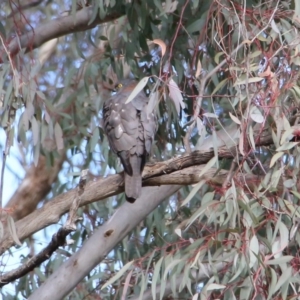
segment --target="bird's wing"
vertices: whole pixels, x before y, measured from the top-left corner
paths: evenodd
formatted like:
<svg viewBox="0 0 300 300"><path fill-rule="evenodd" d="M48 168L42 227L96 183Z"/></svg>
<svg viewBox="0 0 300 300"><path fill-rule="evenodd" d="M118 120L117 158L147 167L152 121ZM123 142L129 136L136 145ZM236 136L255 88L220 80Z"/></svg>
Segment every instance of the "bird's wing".
<svg viewBox="0 0 300 300"><path fill-rule="evenodd" d="M125 104L126 99L119 97L122 95L117 95L106 100L103 107L104 129L109 141L110 146L112 151L119 155L125 170L128 174L132 174L132 169L130 165L129 158L130 153L135 152L138 137L139 133L138 129L139 125L139 119L137 116L137 111L131 103Z"/></svg>
<svg viewBox="0 0 300 300"><path fill-rule="evenodd" d="M126 199L130 202L134 202L135 199L139 197L141 190L141 175L146 161L146 157L150 152L156 129L156 120L153 113L147 117L147 107L148 99L142 91L130 102L126 104L125 103L134 88L136 83L125 86L115 95L105 101L103 108L104 129L109 141L111 149L120 157L125 173L125 189Z"/></svg>
<svg viewBox="0 0 300 300"><path fill-rule="evenodd" d="M153 112L149 114L147 112L147 108L145 107L146 108L142 110L141 115L141 122L144 130L143 135L144 133L144 139L145 149L148 155L150 154L153 141L154 141L154 137L157 130L157 119L154 113Z"/></svg>

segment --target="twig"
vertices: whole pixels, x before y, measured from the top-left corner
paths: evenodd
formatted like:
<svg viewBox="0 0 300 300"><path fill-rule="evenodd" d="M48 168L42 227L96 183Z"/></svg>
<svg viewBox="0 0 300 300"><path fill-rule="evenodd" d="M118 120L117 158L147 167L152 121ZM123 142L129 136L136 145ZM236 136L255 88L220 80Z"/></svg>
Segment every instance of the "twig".
<svg viewBox="0 0 300 300"><path fill-rule="evenodd" d="M87 178L88 170L83 170L81 173L81 175L79 183L77 189L77 196L72 203L70 209L68 218L65 225L67 228L71 228L74 230L76 230L76 224L75 224L77 220L77 211L80 205L81 201L81 197L84 191L85 186L87 181Z"/></svg>
<svg viewBox="0 0 300 300"><path fill-rule="evenodd" d="M38 0L34 2L27 3L23 5L18 6L16 3L12 3L17 7L14 9L12 9L11 13L6 17L9 18L20 12L34 7L39 5L44 1L42 0Z"/></svg>
<svg viewBox="0 0 300 300"><path fill-rule="evenodd" d="M30 259L23 265L18 268L6 273L2 276L0 276L0 288L7 284L27 274L42 263L50 258L50 257L59 247L64 245L66 236L74 230L61 227L58 231L58 232L53 235L50 243L41 251L36 255Z"/></svg>
<svg viewBox="0 0 300 300"><path fill-rule="evenodd" d="M228 61L228 57L227 57L213 69L203 78L201 79L200 84L198 91L198 96L196 100L196 105L193 116L193 121L187 131L185 136L184 141L189 141L193 130L195 126L197 118L200 112L200 109L202 105L202 102L205 88L207 80L210 78ZM242 43L235 48L229 56L230 58L235 55L238 51L244 44L245 43ZM186 142L185 146L187 150L187 154L191 152L191 149L189 145L188 146Z"/></svg>
<svg viewBox="0 0 300 300"><path fill-rule="evenodd" d="M190 153L191 149L189 145L190 144L185 141L189 141L193 130L195 126L196 120L200 112L200 108L201 108L206 83L210 77L211 78L228 60L228 57L227 57L213 69L201 80L197 99L196 100L196 105L193 116L193 122L189 128L188 129L185 136L184 141L187 152ZM245 41L238 45L231 53L229 57L230 58L232 58L243 46L246 43L252 44L257 37L268 27L273 19L276 12L278 8L279 1L277 1L276 6L273 12L271 17L268 22L266 26L254 36L251 40Z"/></svg>
<svg viewBox="0 0 300 300"><path fill-rule="evenodd" d="M77 188L77 194L72 203L69 211L69 215L67 220L64 226L59 229L58 232L53 235L50 243L42 250L36 255L30 259L23 265L1 276L0 277L0 288L7 284L27 274L42 263L50 258L53 253L61 246L65 245L65 239L71 232L76 231L76 223L79 219L77 216L77 210L80 204L81 200L81 195L83 194L86 183L87 174L87 170L83 170L80 179L79 184Z"/></svg>
<svg viewBox="0 0 300 300"><path fill-rule="evenodd" d="M222 185L222 188L227 189L227 188L230 184L232 179L235 174L235 170L236 170L238 164L237 163L236 158L234 158L231 164L231 166L229 172L228 172L225 180L224 181Z"/></svg>
<svg viewBox="0 0 300 300"><path fill-rule="evenodd" d="M171 62L173 51L173 47L177 37L180 29L182 25L182 21L184 12L188 3L189 3L189 0L186 0L186 1L183 7L182 6L179 22L177 28L170 47L170 62L169 66L171 69Z"/></svg>

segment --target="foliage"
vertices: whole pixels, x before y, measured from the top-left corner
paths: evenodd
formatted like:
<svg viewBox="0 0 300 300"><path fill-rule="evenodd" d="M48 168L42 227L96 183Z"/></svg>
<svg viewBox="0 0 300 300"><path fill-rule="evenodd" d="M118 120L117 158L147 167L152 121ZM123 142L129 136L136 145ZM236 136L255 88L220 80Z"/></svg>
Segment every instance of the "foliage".
<svg viewBox="0 0 300 300"><path fill-rule="evenodd" d="M75 187L80 169L88 168L96 177L121 168L110 150L101 126L101 110L103 101L109 94L102 85L115 75L119 78L130 75L140 80L149 76L148 88L155 96L152 104L157 110L160 122L153 154L155 161L164 160L183 153L189 144L192 150L202 150L208 145L215 150L215 155L201 176L213 167L229 171L224 183L217 186L209 180L203 181L193 187L185 187L158 207L126 238L114 248L98 267L92 270L72 292L69 299L163 299L167 297L187 299L274 299L296 299L299 294L299 208L298 176L300 157L298 142L299 131L298 114L300 92L299 71L299 39L300 5L297 1L215 0L171 1L135 1L95 0L83 7L73 0L71 5L63 1L39 1L38 5L26 7L11 1L1 5L1 47L0 88L2 105L0 115L1 126L7 135L1 146L7 152L18 143L26 162L37 164L40 156L45 156L49 166L64 152L68 154L61 175L74 176L74 181L65 185L66 178L55 184L48 198ZM121 194L104 202L96 202L79 210L84 219L73 237L74 243L52 257L28 277L24 277L15 283L13 295L27 297L43 283L51 273L55 270L89 238L95 228L107 221L124 200ZM53 44L33 45L29 38L25 48L17 53L8 53L13 40L24 37L49 20L60 17L64 10L66 15L76 16L79 11L91 11L89 25L83 31L70 29L67 35L53 35ZM219 151L225 145L235 150L230 158L222 158ZM273 139L267 146L262 142L262 132L268 129ZM247 175L252 175L254 183L247 181ZM4 291L5 297L13 297Z"/></svg>

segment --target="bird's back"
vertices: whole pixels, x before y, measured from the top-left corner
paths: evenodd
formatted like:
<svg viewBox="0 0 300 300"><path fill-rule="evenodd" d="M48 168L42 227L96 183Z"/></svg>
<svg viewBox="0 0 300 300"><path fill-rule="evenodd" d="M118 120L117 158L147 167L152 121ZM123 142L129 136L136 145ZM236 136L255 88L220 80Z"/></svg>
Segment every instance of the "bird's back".
<svg viewBox="0 0 300 300"><path fill-rule="evenodd" d="M105 101L103 107L104 129L107 135L111 149L120 157L125 173L129 176L125 176L125 192L127 199L131 199L131 203L139 196L141 189L141 174L145 165L146 159L150 152L157 126L155 115L152 113L148 115L147 110L148 98L142 90L131 102L124 104L137 84L134 80L126 83L116 93Z"/></svg>

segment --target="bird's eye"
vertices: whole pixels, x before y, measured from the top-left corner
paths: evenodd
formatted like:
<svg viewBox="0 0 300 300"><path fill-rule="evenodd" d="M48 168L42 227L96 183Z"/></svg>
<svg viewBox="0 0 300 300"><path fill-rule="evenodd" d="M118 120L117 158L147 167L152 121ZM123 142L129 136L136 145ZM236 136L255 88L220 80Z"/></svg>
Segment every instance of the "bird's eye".
<svg viewBox="0 0 300 300"><path fill-rule="evenodd" d="M114 89L111 90L111 95L115 95L123 86L120 82L119 84L116 84L114 88Z"/></svg>
<svg viewBox="0 0 300 300"><path fill-rule="evenodd" d="M121 83L118 83L115 87L116 92L117 91L120 90L123 86Z"/></svg>

